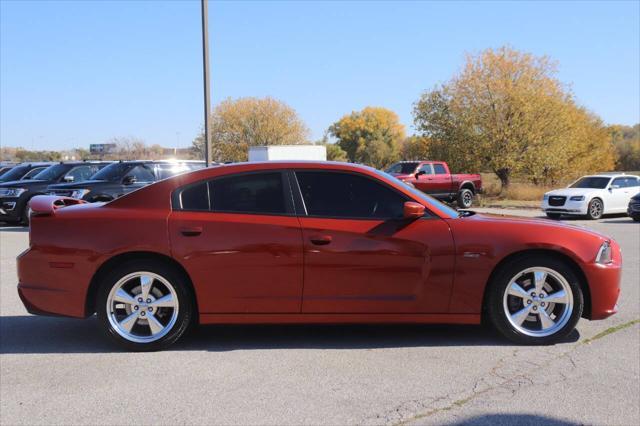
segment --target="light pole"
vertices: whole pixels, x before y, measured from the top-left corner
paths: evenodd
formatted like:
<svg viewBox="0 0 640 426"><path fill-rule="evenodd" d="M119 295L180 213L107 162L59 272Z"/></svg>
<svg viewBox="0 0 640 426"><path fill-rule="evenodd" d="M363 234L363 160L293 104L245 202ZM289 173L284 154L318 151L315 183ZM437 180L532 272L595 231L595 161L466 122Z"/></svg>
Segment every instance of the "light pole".
<svg viewBox="0 0 640 426"><path fill-rule="evenodd" d="M209 154L210 145L209 130L210 91L209 88L209 60L208 37L208 0L201 0L202 30L203 65L204 98L204 142L205 162L205 166L208 167L210 163Z"/></svg>

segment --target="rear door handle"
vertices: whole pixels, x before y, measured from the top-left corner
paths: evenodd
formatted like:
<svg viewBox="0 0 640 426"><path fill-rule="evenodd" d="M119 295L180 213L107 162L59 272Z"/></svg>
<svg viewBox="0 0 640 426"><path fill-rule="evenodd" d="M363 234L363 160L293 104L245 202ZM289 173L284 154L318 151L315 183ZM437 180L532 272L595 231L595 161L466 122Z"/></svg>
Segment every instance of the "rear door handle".
<svg viewBox="0 0 640 426"><path fill-rule="evenodd" d="M319 236L314 236L310 237L310 241L315 245L326 245L331 243L332 239L332 237L328 235L323 235Z"/></svg>
<svg viewBox="0 0 640 426"><path fill-rule="evenodd" d="M202 232L202 227L198 226L194 227L184 227L180 228L180 232L185 236L197 236L201 234Z"/></svg>

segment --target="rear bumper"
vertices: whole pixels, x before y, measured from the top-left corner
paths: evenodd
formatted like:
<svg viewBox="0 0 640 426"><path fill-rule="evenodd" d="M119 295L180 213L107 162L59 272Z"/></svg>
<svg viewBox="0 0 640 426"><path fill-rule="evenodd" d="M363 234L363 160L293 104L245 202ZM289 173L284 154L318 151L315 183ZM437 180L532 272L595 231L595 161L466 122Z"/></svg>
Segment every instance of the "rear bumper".
<svg viewBox="0 0 640 426"><path fill-rule="evenodd" d="M87 270L72 262L61 259L52 259L51 255L47 256L38 250L29 249L17 257L17 265L19 282L17 288L20 299L29 313L40 315L51 315L81 318L86 317L86 297L90 275L87 279Z"/></svg>

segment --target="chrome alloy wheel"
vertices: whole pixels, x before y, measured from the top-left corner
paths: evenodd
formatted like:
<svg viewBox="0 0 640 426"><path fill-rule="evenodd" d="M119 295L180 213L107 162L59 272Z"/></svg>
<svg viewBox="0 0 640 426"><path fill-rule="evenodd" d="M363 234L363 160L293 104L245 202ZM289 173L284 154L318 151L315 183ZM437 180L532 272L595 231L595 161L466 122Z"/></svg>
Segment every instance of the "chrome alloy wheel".
<svg viewBox="0 0 640 426"><path fill-rule="evenodd" d="M563 328L570 319L573 311L573 295L570 285L562 275L551 269L543 267L534 267L523 270L513 277L506 288L503 298L504 311L510 324L520 333L534 337L543 337L552 335Z"/></svg>
<svg viewBox="0 0 640 426"><path fill-rule="evenodd" d="M468 206L469 208L472 204L473 200L473 195L470 191L466 191L463 195L463 200L464 206Z"/></svg>
<svg viewBox="0 0 640 426"><path fill-rule="evenodd" d="M592 200L589 206L589 213L591 217L595 218L599 218L602 214L603 209L602 202L596 199Z"/></svg>
<svg viewBox="0 0 640 426"><path fill-rule="evenodd" d="M160 339L168 333L174 326L178 316L179 306L177 293L171 283L160 275L151 272L139 271L127 275L120 279L112 288L107 298L106 310L109 322L115 331L123 338L136 343L149 343Z"/></svg>

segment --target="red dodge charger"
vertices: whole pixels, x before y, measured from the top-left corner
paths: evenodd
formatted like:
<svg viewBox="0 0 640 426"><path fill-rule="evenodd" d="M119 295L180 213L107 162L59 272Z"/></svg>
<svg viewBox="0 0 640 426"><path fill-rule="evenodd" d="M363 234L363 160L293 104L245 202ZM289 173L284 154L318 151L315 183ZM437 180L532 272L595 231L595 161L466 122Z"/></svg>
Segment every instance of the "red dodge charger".
<svg viewBox="0 0 640 426"><path fill-rule="evenodd" d="M43 196L33 198L29 248L18 257L19 295L29 312L83 318L95 313L104 332L131 350L157 350L175 343L193 324L270 323L442 323L479 324L484 318L509 339L522 344L547 344L560 340L573 330L579 318L603 319L615 313L621 272L621 253L616 241L597 233L551 221L485 215L468 212L459 213L385 173L370 168L345 163L273 162L224 165L172 177L110 202L89 204L71 198Z"/></svg>

